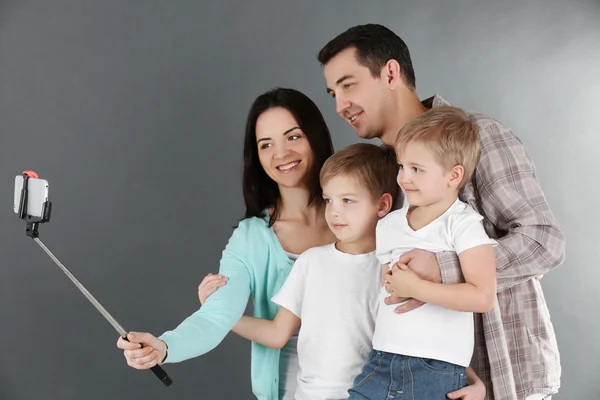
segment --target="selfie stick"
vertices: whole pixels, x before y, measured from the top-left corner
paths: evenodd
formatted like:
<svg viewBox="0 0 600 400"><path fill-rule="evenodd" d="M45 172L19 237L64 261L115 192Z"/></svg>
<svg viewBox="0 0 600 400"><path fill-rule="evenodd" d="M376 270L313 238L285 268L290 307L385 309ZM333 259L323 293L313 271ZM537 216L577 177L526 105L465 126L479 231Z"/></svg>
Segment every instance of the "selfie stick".
<svg viewBox="0 0 600 400"><path fill-rule="evenodd" d="M40 223L48 222L50 220L51 206L51 202L47 200L43 205L42 217L33 217L27 214L27 201L28 191L27 187L29 177L37 178L37 174L32 171L23 171L23 187L21 193L18 217L26 221L26 235L32 238L61 269L82 293L115 329L124 340L128 341L127 336L127 332L116 320L94 297L75 277L52 253L42 242L39 238L38 228ZM165 386L170 386L173 382L158 363L150 369Z"/></svg>

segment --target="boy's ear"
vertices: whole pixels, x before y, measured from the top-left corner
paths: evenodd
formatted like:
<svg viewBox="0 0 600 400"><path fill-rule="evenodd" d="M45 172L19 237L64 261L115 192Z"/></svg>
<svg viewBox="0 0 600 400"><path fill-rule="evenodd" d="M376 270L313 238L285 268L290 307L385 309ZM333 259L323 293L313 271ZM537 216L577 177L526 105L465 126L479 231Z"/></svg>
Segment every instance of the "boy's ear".
<svg viewBox="0 0 600 400"><path fill-rule="evenodd" d="M382 218L389 213L393 206L393 200L391 194L387 193L384 193L381 197L379 203L379 208L377 214L379 218Z"/></svg>
<svg viewBox="0 0 600 400"><path fill-rule="evenodd" d="M464 167L461 165L456 165L450 170L449 175L449 180L448 184L449 186L454 188L458 188L463 179L464 175Z"/></svg>

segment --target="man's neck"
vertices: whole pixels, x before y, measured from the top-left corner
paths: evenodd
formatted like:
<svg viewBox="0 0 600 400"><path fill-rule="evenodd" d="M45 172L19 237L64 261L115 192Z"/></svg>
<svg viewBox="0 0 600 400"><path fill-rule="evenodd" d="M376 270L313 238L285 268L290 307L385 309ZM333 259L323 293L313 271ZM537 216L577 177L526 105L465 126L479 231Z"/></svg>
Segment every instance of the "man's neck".
<svg viewBox="0 0 600 400"><path fill-rule="evenodd" d="M429 110L419 99L416 92L412 92L405 94L399 94L400 98L396 101L395 108L389 115L388 122L384 128L384 131L381 137L382 142L387 145L393 147L396 141L398 134L405 124L427 111Z"/></svg>

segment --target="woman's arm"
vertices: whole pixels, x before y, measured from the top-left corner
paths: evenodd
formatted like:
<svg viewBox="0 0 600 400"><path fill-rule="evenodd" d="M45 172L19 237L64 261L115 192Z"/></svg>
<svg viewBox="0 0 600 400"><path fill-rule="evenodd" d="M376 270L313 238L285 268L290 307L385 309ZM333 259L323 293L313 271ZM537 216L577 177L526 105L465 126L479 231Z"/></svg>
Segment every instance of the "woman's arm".
<svg viewBox="0 0 600 400"><path fill-rule="evenodd" d="M204 354L213 349L220 343L244 313L250 293L250 275L246 263L253 260L255 250L256 234L243 221L235 230L221 257L219 274L228 277L227 284L211 295L204 305L197 311L188 317L174 329L166 332L159 337L168 347L168 353L164 363L171 363L183 361Z"/></svg>
<svg viewBox="0 0 600 400"><path fill-rule="evenodd" d="M247 339L265 346L277 349L281 349L299 328L301 320L285 307L281 307L273 321L247 316L243 316L233 328L233 332Z"/></svg>

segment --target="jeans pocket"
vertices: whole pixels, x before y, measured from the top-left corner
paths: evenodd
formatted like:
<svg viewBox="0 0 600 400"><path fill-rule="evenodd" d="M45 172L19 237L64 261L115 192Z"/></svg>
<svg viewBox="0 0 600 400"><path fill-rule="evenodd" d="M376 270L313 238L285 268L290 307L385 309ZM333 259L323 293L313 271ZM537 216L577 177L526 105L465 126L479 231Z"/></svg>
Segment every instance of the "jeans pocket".
<svg viewBox="0 0 600 400"><path fill-rule="evenodd" d="M460 371L459 378L458 387L455 389L458 390L464 387L468 386L467 376L466 371L466 369L463 370L465 371Z"/></svg>
<svg viewBox="0 0 600 400"><path fill-rule="evenodd" d="M384 353L378 351L372 350L368 361L366 361L360 374L357 375L354 380L353 385L354 388L364 385L367 382L377 374L382 365Z"/></svg>
<svg viewBox="0 0 600 400"><path fill-rule="evenodd" d="M375 358L378 353L378 351L373 349L371 349L368 354L367 361L365 362L370 362Z"/></svg>
<svg viewBox="0 0 600 400"><path fill-rule="evenodd" d="M453 364L447 362L434 359L418 358L419 361L423 367L433 372L440 373L448 374L452 374L455 372L457 365Z"/></svg>

